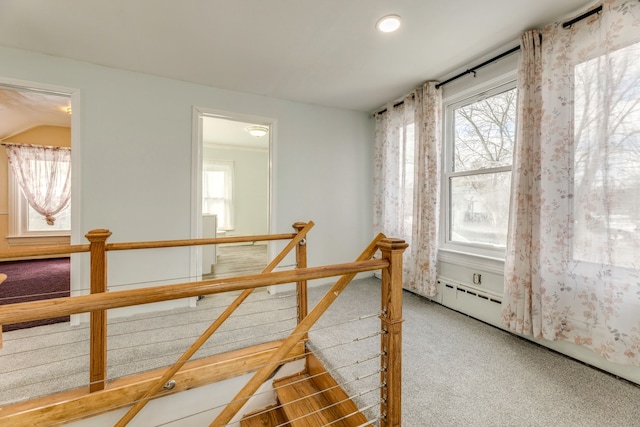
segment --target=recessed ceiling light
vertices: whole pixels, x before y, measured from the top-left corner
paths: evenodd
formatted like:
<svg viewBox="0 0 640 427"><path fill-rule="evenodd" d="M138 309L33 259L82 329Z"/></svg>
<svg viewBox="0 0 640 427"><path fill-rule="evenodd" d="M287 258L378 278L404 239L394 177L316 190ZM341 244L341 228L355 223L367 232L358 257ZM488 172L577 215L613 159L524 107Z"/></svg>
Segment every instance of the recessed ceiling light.
<svg viewBox="0 0 640 427"><path fill-rule="evenodd" d="M246 128L247 132L251 135L255 137L261 137L267 134L269 129L267 126L253 125Z"/></svg>
<svg viewBox="0 0 640 427"><path fill-rule="evenodd" d="M397 15L387 15L379 20L376 25L376 27L379 31L387 33L396 31L400 27L401 23L401 18Z"/></svg>

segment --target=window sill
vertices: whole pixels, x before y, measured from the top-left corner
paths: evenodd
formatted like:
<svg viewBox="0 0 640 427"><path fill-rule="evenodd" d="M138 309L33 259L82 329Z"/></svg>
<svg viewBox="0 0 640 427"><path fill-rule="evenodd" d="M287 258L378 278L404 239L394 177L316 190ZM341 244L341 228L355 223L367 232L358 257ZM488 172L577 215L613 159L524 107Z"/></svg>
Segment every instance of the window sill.
<svg viewBox="0 0 640 427"><path fill-rule="evenodd" d="M502 275L504 274L504 259L482 255L475 254L449 249L444 249L440 248L438 252L438 261L456 265L464 266Z"/></svg>
<svg viewBox="0 0 640 427"><path fill-rule="evenodd" d="M68 235L45 236L39 235L41 236L10 236L6 238L8 243L10 247L42 246L49 246L70 245L70 236Z"/></svg>

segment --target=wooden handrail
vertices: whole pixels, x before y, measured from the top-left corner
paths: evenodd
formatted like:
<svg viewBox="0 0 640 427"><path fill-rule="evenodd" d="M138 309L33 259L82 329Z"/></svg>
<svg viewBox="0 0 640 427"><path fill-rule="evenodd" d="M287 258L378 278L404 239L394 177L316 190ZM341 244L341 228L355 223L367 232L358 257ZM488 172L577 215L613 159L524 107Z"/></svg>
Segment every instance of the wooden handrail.
<svg viewBox="0 0 640 427"><path fill-rule="evenodd" d="M0 325L9 324L89 312L97 310L111 309L197 296L214 294L288 283L292 283L302 280L310 280L343 275L351 272L356 273L377 270L387 268L390 263L386 260L370 260L294 270L210 280L119 291L93 295L87 295L59 298L0 306Z"/></svg>
<svg viewBox="0 0 640 427"><path fill-rule="evenodd" d="M195 246L215 244L243 243L252 242L284 240L288 240L295 237L297 233L286 233L282 234L245 236L211 238L169 240L142 242L133 242L111 243L107 244L105 250L110 251L164 248L190 246ZM33 248L27 248L4 250L0 250L0 260L5 260L16 258L24 258L41 256L62 255L68 255L76 253L90 252L90 244L81 244L79 245L64 245Z"/></svg>
<svg viewBox="0 0 640 427"><path fill-rule="evenodd" d="M95 392L104 388L106 373L106 355L100 357L106 348L106 310L192 297L238 291L243 291L172 366L164 370L161 376L148 383L146 391L140 388L134 405L115 426L121 427L127 425L151 398L158 397L158 390L181 370L198 350L255 288L296 282L298 293L298 324L278 349L273 351L265 363L210 425L218 427L229 422L244 405L245 401L273 372L292 348L306 338L309 330L359 272L382 270L382 313L380 317L384 333L381 338L382 353L381 362L381 423L381 427L398 427L401 423L401 386L402 254L408 245L402 240L387 238L380 233L354 262L307 268L306 246L302 241L314 222L293 224L298 233L199 239L171 240L124 243L106 243L106 237L97 243L87 236L93 245L71 245L32 249L0 251L0 259L6 259L45 255L60 255L92 251L92 294L35 301L0 306L0 325L17 323L83 313L92 313L92 335L90 392ZM259 274L108 292L106 286L106 252L113 250L129 250L231 243L239 243L290 239L284 250ZM307 314L306 287L307 280L341 276L311 311ZM272 272L288 251L296 247L296 270ZM371 259L379 248L383 259Z"/></svg>
<svg viewBox="0 0 640 427"><path fill-rule="evenodd" d="M81 245L67 245L32 248L16 249L6 250L0 250L0 260L18 258L23 258L40 256L61 255L69 255L75 253L90 252L90 245L86 244Z"/></svg>
<svg viewBox="0 0 640 427"><path fill-rule="evenodd" d="M138 400L152 383L156 381L165 370L158 369L135 374L110 381L104 390L93 393L88 393L88 387L83 387L8 405L0 408L0 426L24 427L45 426L66 424L71 420L85 419L118 408L123 408ZM271 354L279 348L282 340L278 340L201 358L187 363L174 377L175 387L170 390L161 390L154 398L170 395L254 372L268 360ZM304 342L300 341L285 358L292 361L305 356Z"/></svg>
<svg viewBox="0 0 640 427"><path fill-rule="evenodd" d="M172 366L165 371L161 378L152 385L147 391L125 414L113 427L124 427L140 412L148 402L150 398L156 394L201 347L220 327L253 291L253 289L245 289L220 315L182 355L178 359ZM301 228L298 233L264 269L262 273L268 273L272 272L288 253L302 241L306 236L308 232L315 224L311 221Z"/></svg>
<svg viewBox="0 0 640 427"><path fill-rule="evenodd" d="M281 346L271 357L266 365L259 369L243 388L242 388L225 408L220 413L210 425L210 427L221 427L227 424L246 403L246 399L255 393L262 383L264 383L277 367L277 362L281 360L293 347L302 335L306 334L315 323L337 298L356 275L356 272L346 272L340 278L329 290L316 305L311 311L294 329ZM373 261L364 261L370 259L376 252L378 248L378 243L386 236L379 234L359 256L354 264L361 262L371 263Z"/></svg>
<svg viewBox="0 0 640 427"><path fill-rule="evenodd" d="M204 245L217 244L242 243L264 241L287 240L295 238L296 233L290 233L286 234L261 235L245 236L189 239L153 241L143 242L133 242L115 243L107 244L106 249L108 251L126 250L149 249Z"/></svg>

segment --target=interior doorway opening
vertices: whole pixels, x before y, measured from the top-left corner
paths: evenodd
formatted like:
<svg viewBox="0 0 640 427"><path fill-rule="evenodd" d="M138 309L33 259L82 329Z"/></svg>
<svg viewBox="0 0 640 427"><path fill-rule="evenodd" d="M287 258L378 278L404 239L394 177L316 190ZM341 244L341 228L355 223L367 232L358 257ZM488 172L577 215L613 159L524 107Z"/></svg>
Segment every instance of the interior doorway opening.
<svg viewBox="0 0 640 427"><path fill-rule="evenodd" d="M6 250L70 244L75 242L83 234L79 231L78 198L79 167L72 173L71 165L78 162L77 118L73 118L73 106L78 104L78 90L9 79L0 78L0 142L6 146L0 147L0 238L0 250ZM6 261L0 269L8 272L0 297L0 304L68 296L71 292L82 292L80 276L74 256L51 259ZM15 328L30 327L51 323L70 321L67 317L26 324ZM76 324L79 320L72 315L71 323ZM42 195L45 188L49 197L43 199ZM10 166L9 157L16 167Z"/></svg>
<svg viewBox="0 0 640 427"><path fill-rule="evenodd" d="M271 151L273 124L270 119L242 116L196 109L197 133L194 163L194 198L193 202L195 237L223 237L270 234L271 214ZM227 245L203 246L195 256L196 275L200 278L216 278L237 275L260 273L267 263L268 245L256 243L231 247Z"/></svg>

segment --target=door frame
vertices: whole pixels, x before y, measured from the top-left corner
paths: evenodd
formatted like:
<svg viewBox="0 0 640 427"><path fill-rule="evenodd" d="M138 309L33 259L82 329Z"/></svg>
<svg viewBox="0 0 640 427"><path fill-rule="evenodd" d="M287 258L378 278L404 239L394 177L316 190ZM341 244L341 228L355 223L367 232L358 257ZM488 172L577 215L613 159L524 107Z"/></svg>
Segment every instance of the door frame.
<svg viewBox="0 0 640 427"><path fill-rule="evenodd" d="M194 106L192 113L192 162L191 193L191 238L199 238L202 234L202 202L201 198L202 190L203 131L203 117L208 116L233 121L253 123L269 127L268 170L268 204L267 209L268 225L268 233L272 232L275 222L274 202L275 198L274 186L275 170L275 143L277 128L277 123L275 119L267 117L251 115L202 107ZM190 276L195 280L200 280L202 268L199 262L201 249L197 247L192 247L190 258ZM268 251L270 254L273 246L269 244Z"/></svg>
<svg viewBox="0 0 640 427"><path fill-rule="evenodd" d="M80 129L81 117L81 89L23 80L0 76L0 85L7 89L24 90L55 94L69 97L72 112L71 117L71 162L72 166L71 187L71 222L70 245L86 244L82 228L81 215L81 133ZM70 254L70 294L74 296L88 293L88 289L82 289L83 277L89 274L89 268L83 269L82 254ZM80 324L82 314L71 315L71 326Z"/></svg>

